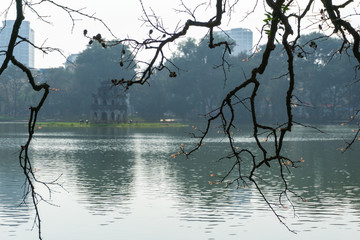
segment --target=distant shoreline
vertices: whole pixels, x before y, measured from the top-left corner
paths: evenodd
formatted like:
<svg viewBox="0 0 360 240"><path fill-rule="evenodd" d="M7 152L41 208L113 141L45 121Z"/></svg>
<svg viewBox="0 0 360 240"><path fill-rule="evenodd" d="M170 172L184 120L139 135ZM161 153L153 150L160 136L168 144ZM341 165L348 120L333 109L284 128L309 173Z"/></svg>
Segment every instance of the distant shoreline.
<svg viewBox="0 0 360 240"><path fill-rule="evenodd" d="M77 122L37 122L36 126L41 127L105 127L126 128L154 128L175 127L187 127L190 125L179 123L148 123L144 122L136 123L89 123L81 122L83 123Z"/></svg>

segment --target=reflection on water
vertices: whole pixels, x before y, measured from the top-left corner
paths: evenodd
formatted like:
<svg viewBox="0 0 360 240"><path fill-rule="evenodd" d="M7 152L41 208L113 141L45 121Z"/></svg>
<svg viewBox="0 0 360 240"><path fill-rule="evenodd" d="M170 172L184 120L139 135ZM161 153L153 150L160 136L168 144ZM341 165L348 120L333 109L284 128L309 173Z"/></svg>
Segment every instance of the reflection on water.
<svg viewBox="0 0 360 240"><path fill-rule="evenodd" d="M23 125L5 124L0 124L0 229L5 232L0 232L1 239L7 239L2 236L16 236L16 229L23 224L28 222L31 217L31 213L26 205L21 205L23 193L22 186L24 180L18 162L18 157L19 147L23 139L19 138L19 136L24 136L24 130Z"/></svg>
<svg viewBox="0 0 360 240"><path fill-rule="evenodd" d="M352 150L343 155L337 150L341 145L342 136L338 133L344 129L326 127L326 134L317 133L310 129L297 129L286 142L289 155L294 159L305 159L303 167L296 170L290 180L293 189L307 199L306 204L293 199L297 206L297 217L293 218L291 209L278 209L281 213L288 217L286 220L291 228L299 231L297 235L288 232L275 218L254 189L225 188L223 184L216 184L233 163L225 161L215 161L226 153L226 146L220 135L214 135L201 150L189 159L181 157L173 158L169 155L177 152L181 144L189 145L195 142L186 135L184 129L164 129L152 130L140 129L91 128L67 129L45 128L38 132L31 147L32 158L41 180L54 180L62 173L60 180L65 190L57 188L51 199L58 207L41 204L45 239L167 239L237 239L241 238L264 239L337 239L342 236L352 239L360 234L360 201L359 150ZM17 159L18 148L25 140L24 125L0 124L0 233L1 239L34 239L37 231L31 231L33 219L33 210L25 205L20 205L22 194L21 186L24 180L19 170ZM265 170L262 177L267 183L266 191L270 196L278 193L279 185L271 176L273 168ZM242 131L235 138L238 142L252 148L254 143L249 140L250 132Z"/></svg>

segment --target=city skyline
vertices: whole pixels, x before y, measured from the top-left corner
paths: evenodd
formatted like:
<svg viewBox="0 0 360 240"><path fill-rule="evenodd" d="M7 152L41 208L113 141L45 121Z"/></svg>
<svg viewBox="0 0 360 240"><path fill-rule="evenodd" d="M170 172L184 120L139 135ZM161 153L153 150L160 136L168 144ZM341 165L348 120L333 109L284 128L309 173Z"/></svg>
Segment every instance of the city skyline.
<svg viewBox="0 0 360 240"><path fill-rule="evenodd" d="M26 66L30 68L35 68L35 61L34 46L25 41L24 41L19 38L16 40L20 43L14 48L14 56L17 60L21 62ZM15 20L3 20L2 23L0 38L0 50L6 50L11 36L12 30ZM23 21L19 31L19 36L26 39L31 43L34 44L35 40L35 32L31 27L29 21ZM0 59L1 63L6 56L1 54Z"/></svg>
<svg viewBox="0 0 360 240"><path fill-rule="evenodd" d="M241 53L245 53L249 55L251 55L253 47L253 33L251 29L238 27L240 28L232 28L229 30L224 30L223 32L219 32L220 35L225 37L229 42L230 44L234 44L234 47L232 51L232 55L235 56L239 55Z"/></svg>

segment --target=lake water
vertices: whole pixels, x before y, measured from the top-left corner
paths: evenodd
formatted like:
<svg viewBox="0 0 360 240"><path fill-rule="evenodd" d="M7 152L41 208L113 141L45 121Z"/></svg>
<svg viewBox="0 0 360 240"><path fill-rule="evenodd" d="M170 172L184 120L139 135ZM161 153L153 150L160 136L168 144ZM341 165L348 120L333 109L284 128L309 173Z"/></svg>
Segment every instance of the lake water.
<svg viewBox="0 0 360 240"><path fill-rule="evenodd" d="M283 240L296 239L300 240L317 239L360 239L360 147L357 141L353 149L343 154L337 149L342 148L344 138L350 138L353 134L351 126L318 126L327 133L323 134L307 128L296 127L286 143L289 156L296 160L302 157L305 161L300 168L294 170L290 180L291 188L306 198L307 202L301 202L293 198L296 209L296 218L291 208L278 210L286 217L285 223L298 234L290 233L275 217L254 188L227 187L223 184L215 184L231 166L232 162L216 160L227 153L226 143L220 134L212 136L201 150L188 159L181 157L172 158L171 154L177 153L182 143L186 147L196 142L186 134L192 129L128 129L106 128L43 128L37 132L31 148L34 165L41 180L53 180L61 175L60 181L64 188L55 187L50 201L56 206L41 203L40 208L44 240L95 240L102 239L111 240L120 239L143 240L175 240L192 239L196 240L269 239ZM37 229L33 230L34 212L31 205L20 205L22 199L24 178L18 165L19 146L26 142L25 124L0 123L0 239L24 240L37 239ZM269 196L278 194L278 181L270 177L272 169L264 171L265 191ZM235 139L239 144L253 148L254 144L249 137L250 133L245 129L236 135ZM38 187L47 198L47 192Z"/></svg>

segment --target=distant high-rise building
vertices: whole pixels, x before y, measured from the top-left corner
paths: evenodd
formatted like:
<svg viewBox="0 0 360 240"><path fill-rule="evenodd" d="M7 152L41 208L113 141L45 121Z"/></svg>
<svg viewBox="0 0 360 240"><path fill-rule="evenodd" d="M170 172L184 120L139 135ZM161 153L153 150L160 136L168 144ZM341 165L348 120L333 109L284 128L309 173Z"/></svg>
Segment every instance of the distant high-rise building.
<svg viewBox="0 0 360 240"><path fill-rule="evenodd" d="M34 68L34 47L27 42L22 42L16 46L14 50L14 55L17 60L22 63L26 66L30 68ZM0 50L6 50L11 36L13 26L15 21L13 20L2 21L3 25L0 29ZM27 39L32 43L34 43L34 30L30 28L30 22L26 21L23 21L19 31L19 36ZM1 64L5 57L3 54L0 58ZM16 41L20 41L19 37Z"/></svg>
<svg viewBox="0 0 360 240"><path fill-rule="evenodd" d="M242 28L234 28L232 29L223 31L218 33L223 36L230 39L228 41L231 43L235 44L232 54L237 55L243 52L249 55L252 53L253 43L253 33L250 29Z"/></svg>

